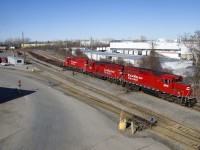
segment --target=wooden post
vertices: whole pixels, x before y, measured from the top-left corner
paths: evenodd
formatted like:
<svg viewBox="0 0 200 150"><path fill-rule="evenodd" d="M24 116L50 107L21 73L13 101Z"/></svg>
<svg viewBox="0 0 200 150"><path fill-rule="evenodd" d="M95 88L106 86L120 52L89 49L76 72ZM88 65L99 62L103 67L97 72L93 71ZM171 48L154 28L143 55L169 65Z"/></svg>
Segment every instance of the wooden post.
<svg viewBox="0 0 200 150"><path fill-rule="evenodd" d="M134 125L132 120L131 122L131 129L132 137L134 134Z"/></svg>

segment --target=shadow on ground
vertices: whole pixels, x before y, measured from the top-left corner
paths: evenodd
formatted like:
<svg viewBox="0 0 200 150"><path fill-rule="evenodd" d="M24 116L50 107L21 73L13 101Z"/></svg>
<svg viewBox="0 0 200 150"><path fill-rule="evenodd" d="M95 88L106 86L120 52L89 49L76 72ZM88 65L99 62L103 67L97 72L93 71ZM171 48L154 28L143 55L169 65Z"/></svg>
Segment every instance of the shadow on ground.
<svg viewBox="0 0 200 150"><path fill-rule="evenodd" d="M12 88L0 87L0 104L3 103L13 100L17 99L17 98L25 96L33 93L37 91L26 90L22 90L24 89L20 90L15 88Z"/></svg>

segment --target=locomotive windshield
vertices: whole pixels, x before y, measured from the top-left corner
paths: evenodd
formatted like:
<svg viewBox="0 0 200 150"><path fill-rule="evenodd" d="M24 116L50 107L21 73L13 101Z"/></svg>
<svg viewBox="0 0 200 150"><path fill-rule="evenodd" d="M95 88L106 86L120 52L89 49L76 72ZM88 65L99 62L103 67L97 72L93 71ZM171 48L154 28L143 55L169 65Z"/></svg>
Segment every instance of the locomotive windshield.
<svg viewBox="0 0 200 150"><path fill-rule="evenodd" d="M174 79L174 82L182 82L183 80L183 79L179 77L179 78Z"/></svg>

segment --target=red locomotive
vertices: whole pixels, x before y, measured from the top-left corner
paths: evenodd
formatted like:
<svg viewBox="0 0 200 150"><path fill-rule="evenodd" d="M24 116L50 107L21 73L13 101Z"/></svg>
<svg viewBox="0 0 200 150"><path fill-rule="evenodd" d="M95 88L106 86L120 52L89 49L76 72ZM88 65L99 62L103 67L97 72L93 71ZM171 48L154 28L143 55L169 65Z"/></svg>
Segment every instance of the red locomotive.
<svg viewBox="0 0 200 150"><path fill-rule="evenodd" d="M143 91L157 96L172 102L177 102L187 106L192 106L196 103L196 99L192 96L193 93L190 85L189 84L185 84L182 82L184 77L175 75L160 72L160 73L145 69L129 66L124 66L122 65L105 62L100 62L90 61L86 59L80 58L67 57L64 63L63 64L66 68L86 73L90 75L98 77L109 81L112 83L120 84L127 87L127 89L130 89L138 91L142 90Z"/></svg>
<svg viewBox="0 0 200 150"><path fill-rule="evenodd" d="M112 83L113 82L119 84L122 77L122 68L123 66L121 65L108 63L102 62L97 62L91 61L87 63L86 69L86 73L88 73L104 79L106 79Z"/></svg>
<svg viewBox="0 0 200 150"><path fill-rule="evenodd" d="M86 68L86 63L89 61L86 59L80 58L66 57L65 62L64 61L63 66L69 69L75 70L78 71L83 71L84 72Z"/></svg>
<svg viewBox="0 0 200 150"><path fill-rule="evenodd" d="M127 66L124 67L123 85L127 85L127 87L136 90L151 91L155 94L164 99L168 100L172 102L173 101L179 102L182 104L190 106L194 105L197 101L192 96L192 92L191 85L182 83L183 79L182 76L180 76L164 73L157 73L150 70Z"/></svg>

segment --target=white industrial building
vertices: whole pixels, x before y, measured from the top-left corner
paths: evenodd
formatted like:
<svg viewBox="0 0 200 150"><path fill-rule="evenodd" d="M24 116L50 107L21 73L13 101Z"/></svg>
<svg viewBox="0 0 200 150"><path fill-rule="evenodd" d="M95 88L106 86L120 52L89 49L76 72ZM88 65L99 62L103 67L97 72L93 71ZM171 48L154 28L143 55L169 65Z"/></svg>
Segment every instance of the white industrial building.
<svg viewBox="0 0 200 150"><path fill-rule="evenodd" d="M114 41L110 42L110 47L98 47L96 51L87 49L82 49L81 51L87 55L89 59L92 59L98 61L102 59L105 59L110 61L114 61L120 58L124 60L125 62L133 64L134 66L138 66L138 63L142 57L149 55L151 50L152 50L152 44L153 42L153 47L158 54L171 58L180 59L191 59L192 56L188 48L183 44L179 42L170 42L163 40L161 41L150 41L144 42L124 41ZM74 49L71 53L75 55L75 50Z"/></svg>
<svg viewBox="0 0 200 150"><path fill-rule="evenodd" d="M144 42L125 41L112 41L114 42L110 42L110 45L109 52L116 53L120 53L132 55L149 55L150 51L152 48L152 41ZM153 43L155 51L160 54L168 57L172 58L181 59L179 58L186 59L190 59L191 57L189 50L184 44L176 42L158 41L154 41Z"/></svg>
<svg viewBox="0 0 200 150"><path fill-rule="evenodd" d="M138 66L138 63L142 56L143 58L142 54L141 56L137 55L138 56L134 55L130 56L132 55L130 55L118 53L114 53L104 52L97 51L86 49L82 49L81 51L85 54L86 54L89 59L98 61L102 60L115 61L119 59L119 58L124 60L125 62L130 63L136 66ZM77 50L72 50L72 54L75 55L76 55L75 52Z"/></svg>
<svg viewBox="0 0 200 150"><path fill-rule="evenodd" d="M89 40L81 40L80 42L81 46L90 46L94 44L100 44L98 43L105 44L109 44L110 40L93 40L92 38Z"/></svg>
<svg viewBox="0 0 200 150"><path fill-rule="evenodd" d="M8 58L8 63L16 66L19 65L24 65L24 58L17 57L11 56L6 57Z"/></svg>

